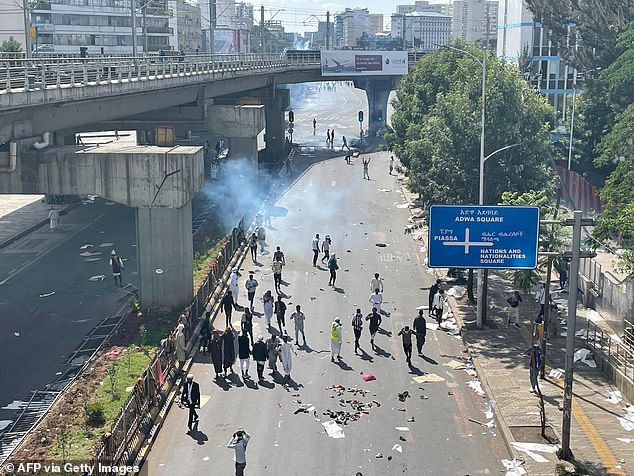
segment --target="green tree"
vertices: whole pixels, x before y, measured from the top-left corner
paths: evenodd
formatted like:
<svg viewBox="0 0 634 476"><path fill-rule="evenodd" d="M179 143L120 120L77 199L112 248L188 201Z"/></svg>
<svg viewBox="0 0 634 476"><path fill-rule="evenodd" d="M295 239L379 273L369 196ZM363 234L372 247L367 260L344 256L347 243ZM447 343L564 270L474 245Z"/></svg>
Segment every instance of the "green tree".
<svg viewBox="0 0 634 476"><path fill-rule="evenodd" d="M21 52L22 50L21 44L16 40L15 40L13 36L10 36L8 40L4 40L0 46L0 52L10 52L8 53L15 52Z"/></svg>
<svg viewBox="0 0 634 476"><path fill-rule="evenodd" d="M478 203L478 196L481 114L481 66L473 59L457 50L442 49L419 60L413 71L402 80L398 87L391 127L385 135L391 148L408 169L409 187L427 203ZM486 163L486 203L498 202L503 192L509 190L524 192L533 189L552 189L552 174L545 160L553 154L548 132L553 111L537 93L527 86L514 67L489 56L487 60L487 79L485 129L485 155L513 143L519 146L497 154ZM455 43L456 47L467 50L476 57L482 53L474 46L464 43Z"/></svg>

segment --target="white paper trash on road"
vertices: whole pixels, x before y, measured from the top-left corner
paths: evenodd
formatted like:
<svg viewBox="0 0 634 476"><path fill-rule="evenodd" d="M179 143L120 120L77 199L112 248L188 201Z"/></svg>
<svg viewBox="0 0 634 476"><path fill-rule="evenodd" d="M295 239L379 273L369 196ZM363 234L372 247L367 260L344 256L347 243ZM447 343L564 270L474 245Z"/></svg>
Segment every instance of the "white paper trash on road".
<svg viewBox="0 0 634 476"><path fill-rule="evenodd" d="M466 288L459 286L452 286L446 293L446 295L454 297L457 299L461 299L466 293Z"/></svg>
<svg viewBox="0 0 634 476"><path fill-rule="evenodd" d="M522 452L529 456L535 461L541 463L547 463L549 459L547 459L538 453L549 453L554 454L560 449L559 445L553 445L536 443L518 442L511 442L510 444L517 450Z"/></svg>
<svg viewBox="0 0 634 476"><path fill-rule="evenodd" d="M579 361L589 366L590 367L595 368L597 363L593 360L591 356L592 352L589 350L584 348L580 349L574 353L574 360L575 362Z"/></svg>
<svg viewBox="0 0 634 476"><path fill-rule="evenodd" d="M621 402L622 400L622 396L620 391L616 390L617 391L610 391L608 394L608 398L605 400L613 404L617 404Z"/></svg>
<svg viewBox="0 0 634 476"><path fill-rule="evenodd" d="M476 380L472 380L472 381L467 382L467 385L475 391L479 396L484 397L485 397L485 393L482 387L482 385L480 381Z"/></svg>
<svg viewBox="0 0 634 476"><path fill-rule="evenodd" d="M342 427L341 427L333 420L326 422L322 423L329 437L336 439L345 438L345 435Z"/></svg>
<svg viewBox="0 0 634 476"><path fill-rule="evenodd" d="M550 378L561 379L564 377L565 371L564 369L558 368L557 369L553 369L549 372L549 376Z"/></svg>
<svg viewBox="0 0 634 476"><path fill-rule="evenodd" d="M625 409L625 413L624 417L617 417L622 427L627 431L632 431L634 428L634 406L628 405Z"/></svg>
<svg viewBox="0 0 634 476"><path fill-rule="evenodd" d="M523 467L524 461L515 459L512 460L504 459L501 461L503 465L506 470L505 476L522 476L528 473Z"/></svg>

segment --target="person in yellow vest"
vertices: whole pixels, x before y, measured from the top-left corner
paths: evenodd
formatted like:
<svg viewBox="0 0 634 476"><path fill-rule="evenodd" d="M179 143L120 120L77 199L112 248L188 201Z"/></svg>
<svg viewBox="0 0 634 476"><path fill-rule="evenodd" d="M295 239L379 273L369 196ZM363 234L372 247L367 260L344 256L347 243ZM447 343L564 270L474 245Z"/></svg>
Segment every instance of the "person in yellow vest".
<svg viewBox="0 0 634 476"><path fill-rule="evenodd" d="M342 360L340 354L342 341L341 330L342 325L341 320L338 316L332 323L330 328L331 352L331 362L335 362L335 356L338 360Z"/></svg>

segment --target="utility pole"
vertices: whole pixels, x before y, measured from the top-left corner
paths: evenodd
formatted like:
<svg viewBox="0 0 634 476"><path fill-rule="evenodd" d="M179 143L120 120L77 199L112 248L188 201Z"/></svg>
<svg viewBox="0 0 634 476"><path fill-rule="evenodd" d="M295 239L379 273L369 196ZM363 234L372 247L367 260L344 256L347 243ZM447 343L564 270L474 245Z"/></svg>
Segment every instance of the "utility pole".
<svg viewBox="0 0 634 476"><path fill-rule="evenodd" d="M136 10L136 4L135 0L130 0L131 4L132 26L132 53L133 57L137 57L138 51L137 39Z"/></svg>
<svg viewBox="0 0 634 476"><path fill-rule="evenodd" d="M209 0L210 18L210 52L211 54L215 53L215 30L217 26L217 17L216 0Z"/></svg>
<svg viewBox="0 0 634 476"><path fill-rule="evenodd" d="M30 32L31 34L31 21L30 10L28 0L23 0L24 29L25 33L25 52L26 58L30 58L32 50Z"/></svg>
<svg viewBox="0 0 634 476"><path fill-rule="evenodd" d="M406 16L405 12L402 16L402 32L403 46L404 50L406 47L406 39L405 35L406 25Z"/></svg>
<svg viewBox="0 0 634 476"><path fill-rule="evenodd" d="M147 21L147 6L148 2L146 2L143 6L142 14L143 16L143 37L144 49L144 53L147 54L148 50L148 42Z"/></svg>
<svg viewBox="0 0 634 476"><path fill-rule="evenodd" d="M262 5L260 11L260 24L261 28L260 35L260 53L263 54L264 52L264 27L265 29L264 22L264 5Z"/></svg>
<svg viewBox="0 0 634 476"><path fill-rule="evenodd" d="M326 16L326 33L325 44L326 50L330 50L330 13L331 12L327 11Z"/></svg>

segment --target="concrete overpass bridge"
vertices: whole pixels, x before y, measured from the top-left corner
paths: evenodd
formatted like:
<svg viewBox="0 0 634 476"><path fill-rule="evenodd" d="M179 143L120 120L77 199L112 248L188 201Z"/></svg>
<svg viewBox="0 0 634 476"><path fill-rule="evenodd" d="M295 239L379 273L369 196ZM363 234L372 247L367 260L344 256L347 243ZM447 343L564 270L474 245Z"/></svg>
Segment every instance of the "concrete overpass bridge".
<svg viewBox="0 0 634 476"><path fill-rule="evenodd" d="M136 130L145 144L154 144L154 131L161 126L175 127L177 137L186 137L188 131L202 131L228 138L232 156L244 158L257 172L257 136L266 128L266 149L274 155L281 154L284 144L284 112L289 103L289 91L282 85L327 80L351 80L368 95L370 135L375 134L379 125L376 121L377 111L386 111L389 92L395 88L400 76L322 77L319 54L312 53L285 58L278 55L200 55L180 57L104 58L61 58L41 60L0 60L0 193L36 193L62 195L97 195L136 208L140 295L144 303L152 306L179 305L190 301L192 289L191 200L204 182L203 147L86 147L75 144L75 134L82 131L107 130ZM260 105L241 105L237 99L244 96L257 97ZM165 270L160 276L152 272L156 267Z"/></svg>

